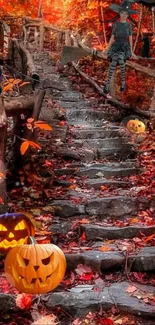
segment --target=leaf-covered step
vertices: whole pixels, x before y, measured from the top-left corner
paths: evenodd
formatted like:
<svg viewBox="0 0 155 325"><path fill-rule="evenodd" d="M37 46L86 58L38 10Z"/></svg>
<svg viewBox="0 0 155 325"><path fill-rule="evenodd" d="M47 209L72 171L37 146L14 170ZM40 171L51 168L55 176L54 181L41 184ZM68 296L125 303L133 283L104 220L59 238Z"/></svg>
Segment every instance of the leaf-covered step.
<svg viewBox="0 0 155 325"><path fill-rule="evenodd" d="M117 217L121 217L137 213L139 208L139 203L137 198L134 198L126 196L112 196L114 197L95 198L89 199L85 206L85 210L88 215L97 215L103 218L104 219L108 217L109 216Z"/></svg>
<svg viewBox="0 0 155 325"><path fill-rule="evenodd" d="M52 92L52 94L55 99L59 99L60 101L60 99L67 102L73 102L73 103L78 101L82 99L82 96L80 92L75 91L71 90L72 91L68 90L65 90L67 91L58 91Z"/></svg>
<svg viewBox="0 0 155 325"><path fill-rule="evenodd" d="M113 306L117 307L120 311L126 312L131 314L143 317L155 318L155 306L150 304L146 303L143 297L153 297L154 292L154 288L150 286L142 285L138 285L137 292L135 286L135 292L130 293L131 283L129 282L120 282L118 283L114 283L107 287L100 287L96 290L90 289L89 291L83 284L83 291L81 287L78 291L78 286L71 289L71 292L57 292L51 293L46 297L45 301L43 296L42 298L44 303L47 309L51 310L51 308L56 307L60 307L64 310L77 317L81 317L87 314L91 311L98 311L102 308L104 310L110 310ZM144 320L144 324L146 324Z"/></svg>
<svg viewBox="0 0 155 325"><path fill-rule="evenodd" d="M119 251L117 247L117 243L106 246L104 242L102 247L101 243L97 251L97 247L92 250L88 250L80 253L80 249L76 249L76 253L65 254L67 260L67 264L68 270L74 270L78 265L82 264L91 267L93 271L101 272L114 270L121 269L125 267L126 259L126 251L121 251L122 244ZM145 247L140 249L139 252L136 250L130 253L128 257L128 263L131 271L142 272L146 272L155 271L155 251L153 246L151 247ZM125 242L124 245L125 247Z"/></svg>
<svg viewBox="0 0 155 325"><path fill-rule="evenodd" d="M61 99L57 100L59 99L56 100L59 107L60 106L62 108L67 110L68 109L75 109L75 108L80 110L81 109L86 109L91 108L90 103L86 102L82 100L79 100L73 103L72 101L64 101L63 99L59 100Z"/></svg>
<svg viewBox="0 0 155 325"><path fill-rule="evenodd" d="M137 213L140 207L147 209L150 205L150 201L146 197L135 198L127 196L122 195L97 198L95 196L91 199L88 197L93 195L91 193L87 196L82 194L81 196L74 193L74 195L70 195L69 199L59 200L54 200L51 205L54 207L54 212L56 216L63 217L70 217L75 215L82 214L90 216L98 216L105 220L108 217L115 217L119 218Z"/></svg>
<svg viewBox="0 0 155 325"><path fill-rule="evenodd" d="M110 128L105 129L100 127L92 127L88 129L87 128L83 129L73 128L73 130L71 130L71 135L76 138L79 139L96 139L101 138L103 139L108 138L112 138L116 137L121 136L120 130L118 128L114 129L110 129Z"/></svg>
<svg viewBox="0 0 155 325"><path fill-rule="evenodd" d="M113 239L117 239L126 238L126 239L130 238L139 237L141 238L142 234L148 236L155 233L155 226L142 226L138 225L134 226L118 227L110 226L112 227L104 227L99 225L89 224L83 224L82 226L81 224L81 229L82 233L84 231L86 235L87 240L94 240L109 239L109 240Z"/></svg>
<svg viewBox="0 0 155 325"><path fill-rule="evenodd" d="M103 123L102 120L106 119L109 117L111 117L111 115L109 111L98 110L94 110L89 108L90 109L79 109L81 110L75 109L70 109L66 110L66 117L69 123L72 121L74 125L75 120L76 121L91 121L92 125L95 125L96 123L96 121L101 121L99 122Z"/></svg>
<svg viewBox="0 0 155 325"><path fill-rule="evenodd" d="M104 149L108 149L110 150L111 148L120 149L125 145L127 147L129 146L133 148L128 139L129 138L123 137L113 137L115 138L97 139L88 139L82 140L84 139L78 139L72 140L72 142L71 143L69 138L69 142L66 144L62 144L62 146L60 147L66 146L69 148L79 148L83 147L84 148L88 148L92 149L93 148Z"/></svg>
<svg viewBox="0 0 155 325"><path fill-rule="evenodd" d="M79 160L83 162L90 162L98 158L100 159L104 158L108 158L109 160L114 161L118 159L119 158L123 159L123 160L127 158L132 158L135 156L135 152L133 148L130 144L123 144L119 147L115 147L115 146L108 148L98 148L97 145L93 147L86 144L82 147L83 146L79 147L79 144L73 144L68 146L65 144L60 147L60 148L56 150L56 154L59 156L63 157L64 159L68 159Z"/></svg>
<svg viewBox="0 0 155 325"><path fill-rule="evenodd" d="M128 158L132 158L135 157L135 151L133 147L129 144L122 144L122 146L121 147L105 148L99 148L97 151L97 157L100 159L107 157L110 160L115 160L122 159L124 160Z"/></svg>
<svg viewBox="0 0 155 325"><path fill-rule="evenodd" d="M106 164L90 164L80 168L76 171L76 175L79 176L86 176L90 178L102 178L104 177L109 178L115 176L113 177L117 177L128 176L134 174L139 170L137 165L136 164L134 160L134 162L130 161L132 162L116 163Z"/></svg>
<svg viewBox="0 0 155 325"><path fill-rule="evenodd" d="M90 162L96 159L97 157L97 149L95 148L78 148L78 149L74 146L70 146L64 145L57 149L56 152L57 156L60 156L65 159L70 160L78 160L84 162Z"/></svg>
<svg viewBox="0 0 155 325"><path fill-rule="evenodd" d="M122 146L130 144L131 147L131 145L127 137L113 137L115 138L98 139L88 139L84 141L83 140L84 145L88 144L89 146L94 147L105 149L116 148L122 148Z"/></svg>
<svg viewBox="0 0 155 325"><path fill-rule="evenodd" d="M109 187L126 187L130 185L129 182L113 180L109 180L105 178L95 179L95 178L93 179L89 179L84 182L85 186L88 188L101 189L102 186Z"/></svg>

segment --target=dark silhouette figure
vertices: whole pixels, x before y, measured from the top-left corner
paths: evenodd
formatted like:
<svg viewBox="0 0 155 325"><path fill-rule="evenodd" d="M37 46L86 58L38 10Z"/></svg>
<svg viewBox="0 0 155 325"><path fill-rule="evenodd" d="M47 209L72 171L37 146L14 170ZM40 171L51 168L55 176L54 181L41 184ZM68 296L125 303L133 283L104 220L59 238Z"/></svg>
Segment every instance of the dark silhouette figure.
<svg viewBox="0 0 155 325"><path fill-rule="evenodd" d="M144 57L149 58L150 56L150 40L149 36L144 36L142 40L143 41L143 45L141 51L141 56Z"/></svg>

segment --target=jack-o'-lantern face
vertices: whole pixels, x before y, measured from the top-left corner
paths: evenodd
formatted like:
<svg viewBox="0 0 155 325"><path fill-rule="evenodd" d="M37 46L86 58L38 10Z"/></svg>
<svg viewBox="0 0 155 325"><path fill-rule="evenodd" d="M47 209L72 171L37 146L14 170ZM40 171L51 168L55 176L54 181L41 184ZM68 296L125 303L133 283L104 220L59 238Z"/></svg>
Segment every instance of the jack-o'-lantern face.
<svg viewBox="0 0 155 325"><path fill-rule="evenodd" d="M145 125L142 121L136 120L132 120L128 121L127 125L127 129L132 133L140 134L145 132Z"/></svg>
<svg viewBox="0 0 155 325"><path fill-rule="evenodd" d="M57 287L60 282L65 274L66 266L66 262L65 257L63 253L60 248L52 244L32 244L30 245L21 245L17 246L10 251L7 256L5 260L5 272L8 279L11 284L15 286L17 290L21 292L30 293L34 294L45 293L52 290Z"/></svg>
<svg viewBox="0 0 155 325"><path fill-rule="evenodd" d="M30 235L34 235L34 227L32 223L29 218L27 218L24 214L12 213L5 213L7 214L0 215L0 251L3 252L7 251L6 252L17 245L24 244Z"/></svg>

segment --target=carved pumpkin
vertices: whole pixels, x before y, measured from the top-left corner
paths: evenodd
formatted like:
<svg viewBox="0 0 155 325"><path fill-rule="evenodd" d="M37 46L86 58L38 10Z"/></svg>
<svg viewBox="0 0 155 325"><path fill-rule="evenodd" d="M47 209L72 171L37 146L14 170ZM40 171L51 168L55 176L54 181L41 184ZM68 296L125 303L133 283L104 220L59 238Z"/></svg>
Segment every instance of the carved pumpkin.
<svg viewBox="0 0 155 325"><path fill-rule="evenodd" d="M144 133L146 128L144 123L141 121L136 119L134 120L129 120L127 124L127 129L132 133L141 134L139 133Z"/></svg>
<svg viewBox="0 0 155 325"><path fill-rule="evenodd" d="M46 293L52 290L58 286L64 276L66 269L66 260L64 255L60 248L55 245L51 244L37 244L34 237L30 237L30 244L21 245L17 246L10 250L5 260L5 270L6 276L9 282L20 292L35 294L39 294Z"/></svg>
<svg viewBox="0 0 155 325"><path fill-rule="evenodd" d="M0 252L7 252L12 248L16 246L16 245L23 244L28 240L28 236L34 235L35 233L34 227L30 219L23 214L19 213L5 213L7 214L0 215Z"/></svg>

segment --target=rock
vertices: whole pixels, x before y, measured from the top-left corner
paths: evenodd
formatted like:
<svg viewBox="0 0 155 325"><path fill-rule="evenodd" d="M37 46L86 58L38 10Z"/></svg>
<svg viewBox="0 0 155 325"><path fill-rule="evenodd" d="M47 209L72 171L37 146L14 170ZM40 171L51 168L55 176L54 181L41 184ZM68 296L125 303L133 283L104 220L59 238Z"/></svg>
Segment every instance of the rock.
<svg viewBox="0 0 155 325"><path fill-rule="evenodd" d="M142 248L136 256L136 257L133 261L132 266L132 270L134 270L146 272L151 271L155 271L155 248L153 247L145 247L143 248Z"/></svg>
<svg viewBox="0 0 155 325"><path fill-rule="evenodd" d="M125 187L129 186L129 182L118 181L114 180L109 180L105 178L101 178L99 179L89 179L85 181L85 184L87 188L92 188L99 189L102 187L100 186L112 187L110 186L115 187Z"/></svg>
<svg viewBox="0 0 155 325"><path fill-rule="evenodd" d="M112 217L121 217L132 214L137 212L138 208L137 204L136 199L128 197L118 196L114 197L110 197L100 198L89 200L85 207L86 212L90 215L96 215L100 216L104 219L109 216Z"/></svg>
<svg viewBox="0 0 155 325"><path fill-rule="evenodd" d="M130 165L126 164L127 165L117 164L117 163L115 164L108 165L104 164L91 164L85 167L79 168L77 172L76 173L77 176L87 176L90 178L101 178L106 177L106 178L114 176L120 176L118 177L124 176L128 176L134 174L138 171L138 169L135 164ZM98 176L98 173L101 173L101 176Z"/></svg>
<svg viewBox="0 0 155 325"><path fill-rule="evenodd" d="M61 217L69 217L77 214L80 213L84 212L82 206L77 206L69 200L57 200L53 201L51 206L55 207L54 208L54 212L56 216L57 215Z"/></svg>
<svg viewBox="0 0 155 325"><path fill-rule="evenodd" d="M52 233L52 236L56 234L57 235L64 234L68 233L71 229L72 225L72 222L70 221L65 221L63 222L55 223L53 222L49 228L49 229Z"/></svg>
<svg viewBox="0 0 155 325"><path fill-rule="evenodd" d="M65 254L67 261L67 266L68 270L73 270L80 264L82 264L91 267L94 272L116 271L116 270L124 268L126 260L126 256L124 252L118 251L117 243L106 247L112 249L108 251L103 251L97 250L97 246L96 248L94 243L93 250L86 251L82 252L78 251L76 253ZM147 272L155 270L155 252L152 247L145 247L145 249L141 249L138 253L136 251L130 254L128 258L128 264L131 270L137 272ZM99 246L106 246L106 243L102 242Z"/></svg>
<svg viewBox="0 0 155 325"><path fill-rule="evenodd" d="M8 311L12 311L11 310L17 309L16 302L15 304L15 299L14 295L8 294L6 294L0 293L0 313L4 313Z"/></svg>
<svg viewBox="0 0 155 325"><path fill-rule="evenodd" d="M67 159L80 160L80 156L78 151L75 151L71 149L68 149L67 146L65 150L65 148L60 148L56 150L57 157L58 156L60 156L64 158L65 159Z"/></svg>
<svg viewBox="0 0 155 325"><path fill-rule="evenodd" d="M81 224L81 229L82 233L84 230L87 238L87 240L95 240L100 239L98 240L105 239L114 239L129 238L140 237L141 239L141 233L145 234L147 237L155 232L155 226L135 226L117 227L112 227L114 226L108 227L104 227L97 225L87 224L83 224L82 226Z"/></svg>
<svg viewBox="0 0 155 325"><path fill-rule="evenodd" d="M67 87L65 85L61 84L60 83L60 82L56 80L57 81L52 82L54 81L50 78L45 78L43 82L43 83L42 87L45 88L49 88L56 89L61 91L65 91Z"/></svg>
<svg viewBox="0 0 155 325"><path fill-rule="evenodd" d="M43 301L47 309L51 310L51 308L60 307L70 313L75 317L81 317L88 314L88 312L92 311L99 311L102 306L103 311L110 310L112 306L116 306L120 311L130 313L138 316L145 317L155 318L155 306L145 303L143 299L139 299L126 291L131 284L130 282L121 282L119 283L114 283L107 287L99 288L98 287L99 291L93 291L87 288L86 290L79 293L77 292L58 292L50 293L45 299L43 295L42 297ZM147 294L153 293L152 286L138 285L141 289L143 291Z"/></svg>
<svg viewBox="0 0 155 325"><path fill-rule="evenodd" d="M66 139L68 128L67 126L56 126L52 128L54 129L53 130L52 134L53 138L58 139L62 139L60 140L65 141Z"/></svg>
<svg viewBox="0 0 155 325"><path fill-rule="evenodd" d="M75 103L69 101L67 102L62 99L63 100L57 100L58 107L59 105L61 108L68 109L86 109L90 107L90 104L86 102L80 100L76 102L73 102Z"/></svg>
<svg viewBox="0 0 155 325"><path fill-rule="evenodd" d="M67 91L62 91L57 93L54 97L57 99L60 99L67 102L75 102L80 100L81 98L82 100L82 95L78 92L74 91L70 91L66 90Z"/></svg>
<svg viewBox="0 0 155 325"><path fill-rule="evenodd" d="M63 175L74 175L78 168L74 167L72 168L68 168L54 169L55 176L56 175L58 176Z"/></svg>
<svg viewBox="0 0 155 325"><path fill-rule="evenodd" d="M71 182L64 180L54 179L53 185L56 186L70 187L71 186Z"/></svg>
<svg viewBox="0 0 155 325"><path fill-rule="evenodd" d="M115 149L122 148L125 144L125 146L129 145L128 141L127 140L129 139L121 137L120 137L116 137L114 138L98 139L87 139L86 141L91 147L96 146L99 148L104 149L108 149L115 148ZM131 147L131 144L130 145Z"/></svg>
<svg viewBox="0 0 155 325"><path fill-rule="evenodd" d="M91 251L87 251L83 253L69 254L65 254L67 262L67 268L70 270L74 270L79 264L83 264L88 266L92 268L92 270L98 272L102 271L115 269L119 267L120 269L125 262L125 257L122 253L118 252L111 252L113 251L104 252L92 250Z"/></svg>
<svg viewBox="0 0 155 325"><path fill-rule="evenodd" d="M94 126L96 123L96 121L101 124L103 119L107 119L109 117L109 113L107 112L102 111L98 110L87 109L83 109L77 110L79 109L72 109L74 108L66 110L66 118L67 118L69 122L76 121L91 121Z"/></svg>
<svg viewBox="0 0 155 325"><path fill-rule="evenodd" d="M125 159L130 157L134 157L135 156L135 152L133 148L130 144L125 144L119 147L115 147L98 149L98 158L100 159L105 157L109 157L109 160L112 157L116 159L116 157L118 158Z"/></svg>
<svg viewBox="0 0 155 325"><path fill-rule="evenodd" d="M79 139L96 139L101 138L99 139L112 138L118 136L119 136L119 134L118 130L104 130L103 128L97 127L93 127L90 129L83 129L79 130L75 128L76 129L71 130L71 135L76 138Z"/></svg>
<svg viewBox="0 0 155 325"><path fill-rule="evenodd" d="M83 162L89 162L93 161L96 157L97 156L95 148L94 149L84 148L78 148L71 146L72 149L66 146L66 149L64 145L64 148L60 148L56 151L57 155L59 155L63 157L65 159L70 159L79 160Z"/></svg>

